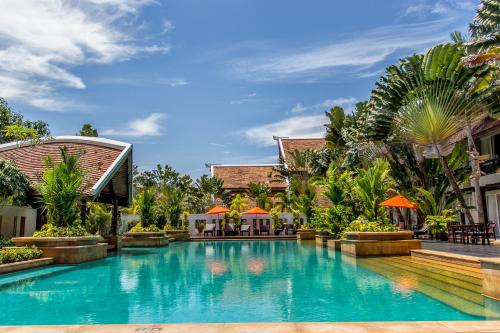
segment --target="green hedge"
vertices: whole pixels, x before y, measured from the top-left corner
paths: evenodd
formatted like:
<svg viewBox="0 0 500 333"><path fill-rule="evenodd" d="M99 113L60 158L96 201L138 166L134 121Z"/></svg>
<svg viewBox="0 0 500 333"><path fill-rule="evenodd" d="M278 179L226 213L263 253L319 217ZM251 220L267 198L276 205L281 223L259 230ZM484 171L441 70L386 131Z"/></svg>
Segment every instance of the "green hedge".
<svg viewBox="0 0 500 333"><path fill-rule="evenodd" d="M17 248L14 247L10 248L4 248L0 249L0 264L5 264L24 261L41 258L42 254L42 251L35 247L30 247L32 248L27 247Z"/></svg>

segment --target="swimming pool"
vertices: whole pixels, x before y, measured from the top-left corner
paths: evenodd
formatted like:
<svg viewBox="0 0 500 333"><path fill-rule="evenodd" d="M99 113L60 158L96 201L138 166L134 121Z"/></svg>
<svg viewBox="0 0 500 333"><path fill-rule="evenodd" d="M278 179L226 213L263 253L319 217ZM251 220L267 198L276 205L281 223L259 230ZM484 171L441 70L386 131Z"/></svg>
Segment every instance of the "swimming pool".
<svg viewBox="0 0 500 333"><path fill-rule="evenodd" d="M468 320L486 319L481 315L481 308L471 315L415 290L415 282L388 278L369 269L370 265L380 268L384 264L368 261L358 261L334 251L292 241L226 241L173 243L170 247L149 249L124 249L121 255L78 266L60 266L0 277L0 325L53 324L224 322L360 321Z"/></svg>

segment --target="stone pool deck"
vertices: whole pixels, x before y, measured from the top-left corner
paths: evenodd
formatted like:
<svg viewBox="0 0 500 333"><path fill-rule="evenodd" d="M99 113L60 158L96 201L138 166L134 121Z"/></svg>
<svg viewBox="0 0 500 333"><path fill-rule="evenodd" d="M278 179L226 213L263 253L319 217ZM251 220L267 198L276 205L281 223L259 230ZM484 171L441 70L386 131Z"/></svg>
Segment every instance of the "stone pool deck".
<svg viewBox="0 0 500 333"><path fill-rule="evenodd" d="M404 332L421 333L455 333L500 332L500 321L443 321L439 322L370 322L348 323L241 323L219 324L176 324L154 325L85 325L63 326L0 326L0 333L126 333L149 332L184 333L281 333L287 332L300 333L373 333L400 333Z"/></svg>

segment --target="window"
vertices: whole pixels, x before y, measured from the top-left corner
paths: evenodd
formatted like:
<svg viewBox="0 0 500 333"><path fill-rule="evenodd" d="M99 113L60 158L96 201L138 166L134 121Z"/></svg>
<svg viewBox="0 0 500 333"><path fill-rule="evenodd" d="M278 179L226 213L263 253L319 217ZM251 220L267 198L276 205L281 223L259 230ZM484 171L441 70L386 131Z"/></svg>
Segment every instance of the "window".
<svg viewBox="0 0 500 333"><path fill-rule="evenodd" d="M25 232L26 218L25 216L21 216L20 227L20 236L23 237L25 236Z"/></svg>
<svg viewBox="0 0 500 333"><path fill-rule="evenodd" d="M479 149L480 155L490 155L491 158L492 152L492 142L491 137L487 136L489 137L480 138L479 141Z"/></svg>

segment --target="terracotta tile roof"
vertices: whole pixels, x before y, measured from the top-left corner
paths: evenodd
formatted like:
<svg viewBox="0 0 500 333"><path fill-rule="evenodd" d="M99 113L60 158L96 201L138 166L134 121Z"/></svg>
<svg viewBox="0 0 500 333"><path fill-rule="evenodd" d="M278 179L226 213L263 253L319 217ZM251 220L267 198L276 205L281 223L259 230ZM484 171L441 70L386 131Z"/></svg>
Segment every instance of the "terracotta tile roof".
<svg viewBox="0 0 500 333"><path fill-rule="evenodd" d="M301 151L301 152L309 149L314 150L323 150L326 146L326 140L323 138L306 138L302 139L292 138L280 138L279 143L280 147L280 156L284 158L287 163L287 158L289 157L290 153L296 150Z"/></svg>
<svg viewBox="0 0 500 333"><path fill-rule="evenodd" d="M282 182L272 182L269 176L270 172L272 171L273 165L212 165L212 175L216 176L224 181L224 188L228 190L247 190L249 182L261 182L265 183L274 190L282 190L286 188L286 183Z"/></svg>
<svg viewBox="0 0 500 333"><path fill-rule="evenodd" d="M75 140L70 140L67 142L61 142L61 140L54 140L35 145L27 145L19 147L15 145L0 145L0 158L11 160L28 176L32 183L40 182L45 165L44 162L47 156L51 156L54 162L60 162L60 147L66 147L70 153L80 155L79 163L85 174L85 194L91 194L91 189L114 163L125 148L114 147L110 145L104 145L91 142L75 142Z"/></svg>

